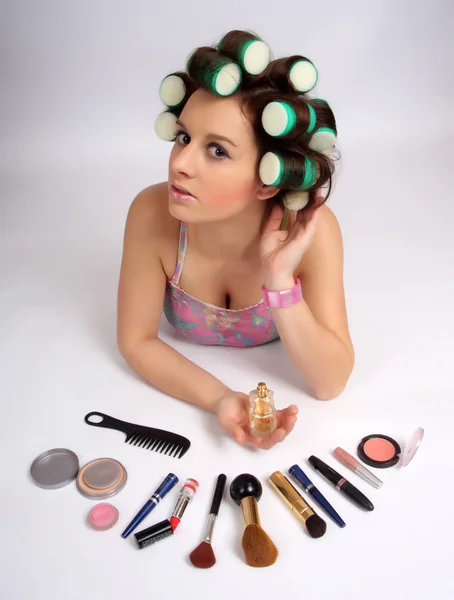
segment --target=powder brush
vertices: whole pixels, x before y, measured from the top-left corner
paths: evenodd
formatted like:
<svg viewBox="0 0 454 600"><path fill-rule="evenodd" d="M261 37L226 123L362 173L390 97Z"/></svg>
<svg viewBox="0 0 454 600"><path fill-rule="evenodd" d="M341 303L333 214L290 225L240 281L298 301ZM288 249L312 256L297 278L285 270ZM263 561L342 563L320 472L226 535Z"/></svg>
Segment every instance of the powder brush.
<svg viewBox="0 0 454 600"><path fill-rule="evenodd" d="M230 494L233 501L241 507L244 520L246 527L242 539L242 546L245 558L246 564L253 567L266 567L274 564L278 556L278 552L274 544L266 532L262 529L258 509L258 503L262 494L262 487L258 479L250 474L241 474L232 481L230 488Z"/></svg>
<svg viewBox="0 0 454 600"><path fill-rule="evenodd" d="M300 520L304 522L310 536L314 538L320 538L325 534L327 525L321 517L316 514L290 482L280 471L276 471L270 476L269 481L272 487Z"/></svg>
<svg viewBox="0 0 454 600"><path fill-rule="evenodd" d="M211 568L216 562L216 558L211 543L215 522L218 515L220 506L226 483L226 474L219 474L212 501L210 512L208 516L201 543L193 550L189 556L190 561L195 567L204 569Z"/></svg>

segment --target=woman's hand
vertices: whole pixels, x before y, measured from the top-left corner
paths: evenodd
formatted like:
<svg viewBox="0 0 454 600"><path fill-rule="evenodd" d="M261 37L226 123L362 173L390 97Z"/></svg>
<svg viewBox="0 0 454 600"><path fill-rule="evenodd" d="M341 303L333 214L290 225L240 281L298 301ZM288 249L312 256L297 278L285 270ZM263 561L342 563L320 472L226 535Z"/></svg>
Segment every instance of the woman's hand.
<svg viewBox="0 0 454 600"><path fill-rule="evenodd" d="M260 253L266 288L275 283L279 286L279 282L292 286L293 275L299 264L303 255L311 244L315 231L317 219L323 198L317 199L315 204L316 208L309 214L303 209L296 214L296 219L289 231L279 230L285 209L280 205L274 206L261 238L260 245Z"/></svg>
<svg viewBox="0 0 454 600"><path fill-rule="evenodd" d="M222 428L241 445L246 445L263 449L269 449L276 444L282 442L292 430L296 422L298 409L294 404L282 410L276 410L276 428L272 433L265 437L259 438L252 436L249 424L249 398L245 393L231 391L218 400L216 406L216 412L218 420Z"/></svg>

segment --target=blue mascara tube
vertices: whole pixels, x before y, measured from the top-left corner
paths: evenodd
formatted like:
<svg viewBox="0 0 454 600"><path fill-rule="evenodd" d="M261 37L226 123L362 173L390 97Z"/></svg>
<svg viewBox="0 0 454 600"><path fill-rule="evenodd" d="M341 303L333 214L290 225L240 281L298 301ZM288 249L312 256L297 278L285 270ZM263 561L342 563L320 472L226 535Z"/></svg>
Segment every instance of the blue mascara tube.
<svg viewBox="0 0 454 600"><path fill-rule="evenodd" d="M324 509L327 513L342 529L346 524L335 510L302 470L296 463L288 470L293 479L299 483L303 489L313 497L315 502Z"/></svg>
<svg viewBox="0 0 454 600"><path fill-rule="evenodd" d="M161 501L165 496L176 484L179 481L177 476L170 472L155 492L135 516L122 534L122 538L126 538Z"/></svg>

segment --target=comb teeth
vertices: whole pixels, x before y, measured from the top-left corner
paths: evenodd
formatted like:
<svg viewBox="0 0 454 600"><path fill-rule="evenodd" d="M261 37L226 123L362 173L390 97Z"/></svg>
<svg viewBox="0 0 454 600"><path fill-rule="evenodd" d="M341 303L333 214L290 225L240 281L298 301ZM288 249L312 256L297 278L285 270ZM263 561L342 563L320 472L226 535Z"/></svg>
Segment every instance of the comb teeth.
<svg viewBox="0 0 454 600"><path fill-rule="evenodd" d="M192 445L189 439L177 433L162 429L140 425L120 420L100 412L92 411L86 415L84 420L89 425L119 431L125 434L124 442L136 447L156 452L179 459L183 457ZM100 417L101 421L94 422L90 419L94 416Z"/></svg>
<svg viewBox="0 0 454 600"><path fill-rule="evenodd" d="M143 448L147 450L154 451L175 458L181 458L180 454L184 448L179 444L174 442L156 438L149 434L139 431L135 431L128 435L125 441L127 443L134 446Z"/></svg>

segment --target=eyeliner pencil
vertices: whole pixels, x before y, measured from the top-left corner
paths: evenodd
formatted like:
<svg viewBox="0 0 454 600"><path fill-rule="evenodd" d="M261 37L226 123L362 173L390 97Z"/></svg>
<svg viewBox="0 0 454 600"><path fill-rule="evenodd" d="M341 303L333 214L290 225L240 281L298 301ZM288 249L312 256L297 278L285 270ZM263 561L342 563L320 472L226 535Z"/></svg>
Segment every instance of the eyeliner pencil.
<svg viewBox="0 0 454 600"><path fill-rule="evenodd" d="M321 493L313 484L312 482L297 464L296 464L289 468L289 473L294 480L298 482L303 489L312 496L315 502L324 509L333 520L341 527L345 527L346 524L337 512Z"/></svg>

